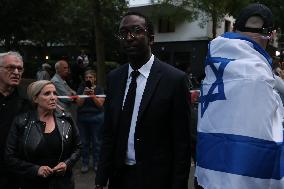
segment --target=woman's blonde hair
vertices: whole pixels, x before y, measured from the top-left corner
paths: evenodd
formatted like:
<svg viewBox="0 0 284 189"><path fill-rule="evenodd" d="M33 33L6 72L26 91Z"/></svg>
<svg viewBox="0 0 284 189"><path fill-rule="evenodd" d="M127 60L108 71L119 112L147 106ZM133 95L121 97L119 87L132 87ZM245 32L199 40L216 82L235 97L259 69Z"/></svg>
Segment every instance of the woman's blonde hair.
<svg viewBox="0 0 284 189"><path fill-rule="evenodd" d="M27 93L28 97L33 104L34 104L34 97L36 97L41 91L45 86L50 84L54 85L51 81L45 80L41 80L33 82L28 86L27 91Z"/></svg>

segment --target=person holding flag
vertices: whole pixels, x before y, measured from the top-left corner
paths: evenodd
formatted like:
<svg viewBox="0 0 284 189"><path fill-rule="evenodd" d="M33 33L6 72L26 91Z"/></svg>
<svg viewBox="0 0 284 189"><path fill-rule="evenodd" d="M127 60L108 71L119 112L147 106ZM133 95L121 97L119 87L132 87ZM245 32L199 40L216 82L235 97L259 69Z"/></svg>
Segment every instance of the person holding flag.
<svg viewBox="0 0 284 189"><path fill-rule="evenodd" d="M241 10L234 27L234 32L228 32L210 42L207 57L205 63L205 68L206 76L202 84L199 108L197 150L197 165L195 175L199 185L206 189L277 189L284 188L284 180L283 129L282 125L283 117L283 109L280 97L275 88L275 78L271 67L272 61L265 49L273 35L273 15L269 8L264 5L256 3L252 4Z"/></svg>

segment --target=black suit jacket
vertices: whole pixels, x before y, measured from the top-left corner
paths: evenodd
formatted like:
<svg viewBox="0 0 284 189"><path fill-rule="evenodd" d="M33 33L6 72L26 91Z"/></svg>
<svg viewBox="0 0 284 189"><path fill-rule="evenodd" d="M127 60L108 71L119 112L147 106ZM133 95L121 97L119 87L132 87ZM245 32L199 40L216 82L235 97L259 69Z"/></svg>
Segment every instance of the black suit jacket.
<svg viewBox="0 0 284 189"><path fill-rule="evenodd" d="M139 109L135 133L135 153L138 176L138 184L140 189L158 189L187 189L190 166L190 123L188 93L188 81L185 73L180 71L173 67L156 59L155 59L148 78ZM121 146L121 137L119 134L119 120L122 107L128 73L128 68L129 64L126 64L111 72L108 77L108 81L103 138L100 161L95 184L106 185L109 178L110 184L115 177L118 171L124 164L126 156L126 152L120 150L126 148Z"/></svg>

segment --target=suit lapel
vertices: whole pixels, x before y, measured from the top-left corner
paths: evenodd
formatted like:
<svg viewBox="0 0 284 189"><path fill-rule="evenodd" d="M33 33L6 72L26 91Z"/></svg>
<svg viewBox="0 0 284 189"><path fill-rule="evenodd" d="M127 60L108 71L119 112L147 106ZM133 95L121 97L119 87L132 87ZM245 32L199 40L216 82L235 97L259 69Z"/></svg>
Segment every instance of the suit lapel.
<svg viewBox="0 0 284 189"><path fill-rule="evenodd" d="M148 105L154 93L159 81L161 77L160 67L159 62L159 60L155 58L151 69L150 72L145 88L140 105L139 112L138 111L137 126L140 121L146 108Z"/></svg>
<svg viewBox="0 0 284 189"><path fill-rule="evenodd" d="M114 124L115 126L118 122L120 114L122 109L122 105L125 91L127 79L128 73L128 64L124 65L118 74L123 77L119 78L116 77L115 79L118 79L117 84L115 87L114 93L113 96L113 102L118 105L114 106L115 109L114 114Z"/></svg>

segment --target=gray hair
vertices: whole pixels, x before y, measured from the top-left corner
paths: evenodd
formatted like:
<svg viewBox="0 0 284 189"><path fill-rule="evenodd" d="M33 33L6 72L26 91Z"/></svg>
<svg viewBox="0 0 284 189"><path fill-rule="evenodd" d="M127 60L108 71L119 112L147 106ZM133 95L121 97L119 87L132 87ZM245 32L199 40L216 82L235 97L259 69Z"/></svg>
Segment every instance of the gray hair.
<svg viewBox="0 0 284 189"><path fill-rule="evenodd" d="M42 68L43 70L50 69L51 69L51 66L49 64L45 63L43 65L42 63Z"/></svg>
<svg viewBox="0 0 284 189"><path fill-rule="evenodd" d="M85 70L84 76L85 76L89 74L94 75L92 76L96 77L96 72L93 70L87 70L86 72Z"/></svg>
<svg viewBox="0 0 284 189"><path fill-rule="evenodd" d="M62 63L65 62L68 64L65 60L60 60L55 63L55 68L57 74L58 72L58 71Z"/></svg>
<svg viewBox="0 0 284 189"><path fill-rule="evenodd" d="M23 61L23 59L21 55L19 55L21 54L15 51L8 51L10 52L0 53L0 64L1 66L4 62L4 57L9 56L14 56L20 60L22 63Z"/></svg>
<svg viewBox="0 0 284 189"><path fill-rule="evenodd" d="M33 104L34 104L33 98L37 96L45 86L50 84L54 85L51 81L45 80L40 80L38 81L33 82L28 86L27 91L27 93L28 97Z"/></svg>

